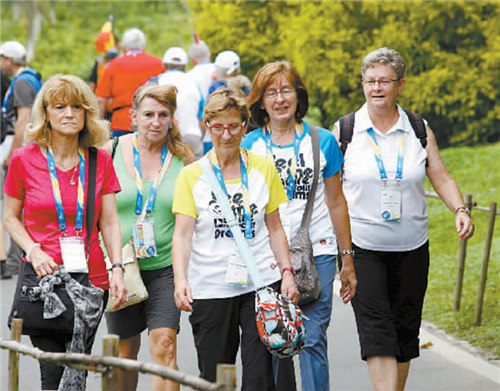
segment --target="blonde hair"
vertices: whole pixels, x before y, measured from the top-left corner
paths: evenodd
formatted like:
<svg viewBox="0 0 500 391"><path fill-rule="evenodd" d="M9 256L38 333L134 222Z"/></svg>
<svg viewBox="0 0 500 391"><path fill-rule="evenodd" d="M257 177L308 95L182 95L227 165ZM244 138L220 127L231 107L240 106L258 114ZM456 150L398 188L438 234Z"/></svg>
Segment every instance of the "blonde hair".
<svg viewBox="0 0 500 391"><path fill-rule="evenodd" d="M110 136L108 122L99 119L99 114L97 100L90 88L81 78L72 75L56 74L46 81L37 95L31 110L31 123L29 124L25 133L25 138L29 141L33 141L37 143L41 146L46 146L50 144L52 140L52 134L47 114L47 107L54 104L58 101L64 102L70 105L80 105L85 111L85 120L83 129L79 132L78 145L85 148L92 146L99 146L109 140Z"/></svg>
<svg viewBox="0 0 500 391"><path fill-rule="evenodd" d="M147 97L154 99L167 108L170 112L173 118L177 106L176 103L177 90L175 86L171 85L144 85L136 90L133 97L132 112L136 115L143 100ZM191 159L192 151L190 146L183 141L180 132L176 123L172 123L171 128L167 133L166 140L166 144L169 151L174 155L178 157L182 160Z"/></svg>

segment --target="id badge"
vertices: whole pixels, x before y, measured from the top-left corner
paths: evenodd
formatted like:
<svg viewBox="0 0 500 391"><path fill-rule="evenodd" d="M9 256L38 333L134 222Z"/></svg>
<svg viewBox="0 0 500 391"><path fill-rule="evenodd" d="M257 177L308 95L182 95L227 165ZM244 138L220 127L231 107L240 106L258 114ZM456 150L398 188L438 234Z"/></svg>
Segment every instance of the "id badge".
<svg viewBox="0 0 500 391"><path fill-rule="evenodd" d="M229 259L226 273L225 282L230 284L237 285L247 285L248 274L246 265L239 255L234 253L230 253Z"/></svg>
<svg viewBox="0 0 500 391"><path fill-rule="evenodd" d="M135 223L133 227L133 236L134 246L137 258L146 258L158 255L154 236L153 219L146 219L142 222Z"/></svg>
<svg viewBox="0 0 500 391"><path fill-rule="evenodd" d="M402 200L402 195L400 190L396 189L385 189L381 189L381 208L380 213L382 220L389 222L398 222L401 220Z"/></svg>
<svg viewBox="0 0 500 391"><path fill-rule="evenodd" d="M71 272L81 272L88 273L88 267L86 258L85 253L85 247L83 238L75 236L75 237L59 237L62 257L64 266L66 271Z"/></svg>

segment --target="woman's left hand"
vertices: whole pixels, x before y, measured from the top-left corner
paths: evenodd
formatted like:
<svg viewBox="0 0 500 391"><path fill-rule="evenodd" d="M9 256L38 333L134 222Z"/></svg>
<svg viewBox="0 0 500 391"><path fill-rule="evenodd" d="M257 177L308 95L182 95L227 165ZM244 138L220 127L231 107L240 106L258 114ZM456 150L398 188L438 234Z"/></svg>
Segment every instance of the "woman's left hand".
<svg viewBox="0 0 500 391"><path fill-rule="evenodd" d="M110 293L114 303L113 309L116 310L125 302L127 295L127 291L124 279L124 270L121 268L114 268L112 272L112 276L110 282Z"/></svg>
<svg viewBox="0 0 500 391"><path fill-rule="evenodd" d="M299 292L296 285L293 273L292 273L288 271L283 274L281 286L281 293L286 296L293 302L297 305L299 298Z"/></svg>
<svg viewBox="0 0 500 391"><path fill-rule="evenodd" d="M474 233L475 227L473 223L469 214L464 212L460 212L456 214L456 218L455 220L457 232L460 240L464 240L470 238Z"/></svg>

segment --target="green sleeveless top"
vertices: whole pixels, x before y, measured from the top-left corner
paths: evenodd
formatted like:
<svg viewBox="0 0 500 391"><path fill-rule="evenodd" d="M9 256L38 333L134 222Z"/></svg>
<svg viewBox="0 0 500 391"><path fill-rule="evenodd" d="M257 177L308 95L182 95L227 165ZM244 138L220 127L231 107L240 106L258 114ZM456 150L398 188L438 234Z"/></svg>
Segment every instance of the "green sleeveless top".
<svg viewBox="0 0 500 391"><path fill-rule="evenodd" d="M172 212L172 206L175 183L180 170L184 167L184 163L177 157L173 156L168 172L164 177L159 187L155 202L155 205L151 216L154 222L154 232L157 248L157 256L148 258L138 258L141 270L155 270L172 265L171 251L172 245L172 237L174 230L175 216ZM116 196L117 208L120 221L122 237L122 245L126 244L132 237L133 224L136 222L135 207L137 192L134 176L130 175L125 166L119 143L114 158L114 167L122 189ZM153 181L143 181L144 193L144 201L146 203Z"/></svg>

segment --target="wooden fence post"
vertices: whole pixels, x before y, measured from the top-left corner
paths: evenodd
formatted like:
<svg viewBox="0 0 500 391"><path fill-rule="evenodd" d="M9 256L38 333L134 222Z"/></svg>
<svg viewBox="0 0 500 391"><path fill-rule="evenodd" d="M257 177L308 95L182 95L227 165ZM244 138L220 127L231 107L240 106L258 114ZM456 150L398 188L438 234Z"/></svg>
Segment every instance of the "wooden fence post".
<svg viewBox="0 0 500 391"><path fill-rule="evenodd" d="M235 365L231 364L217 364L216 382L224 386L218 390L222 391L236 391L236 369Z"/></svg>
<svg viewBox="0 0 500 391"><path fill-rule="evenodd" d="M466 255L467 239L465 240L461 240L459 244L458 260L457 269L456 283L454 295L453 310L458 312L460 309L461 296L463 283ZM470 210L472 210L472 196L469 192L465 196L465 201L466 207Z"/></svg>
<svg viewBox="0 0 500 391"><path fill-rule="evenodd" d="M9 351L8 373L8 391L19 391L19 353L15 351ZM19 343L21 339L23 319L13 318L11 324L11 339Z"/></svg>
<svg viewBox="0 0 500 391"><path fill-rule="evenodd" d="M108 371L104 372L102 375L102 391L119 391L119 369L113 367ZM119 336L114 334L103 335L103 344L102 355L107 356L118 357L119 340Z"/></svg>
<svg viewBox="0 0 500 391"><path fill-rule="evenodd" d="M487 278L488 266L490 256L496 213L497 206L496 202L490 202L490 210L488 220L488 224L483 255L480 280L479 289L476 302L475 313L475 320L474 324L478 327L481 323L482 308L483 304Z"/></svg>

